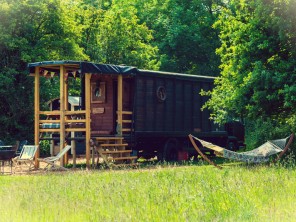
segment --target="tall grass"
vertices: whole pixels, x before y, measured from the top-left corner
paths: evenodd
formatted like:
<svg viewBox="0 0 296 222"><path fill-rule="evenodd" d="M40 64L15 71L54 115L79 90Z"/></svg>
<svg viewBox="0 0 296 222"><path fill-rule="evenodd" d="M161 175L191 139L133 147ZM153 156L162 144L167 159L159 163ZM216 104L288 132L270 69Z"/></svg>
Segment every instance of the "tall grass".
<svg viewBox="0 0 296 222"><path fill-rule="evenodd" d="M0 221L292 221L296 216L295 206L296 194L296 171L292 168L286 168L279 166L268 167L264 166L251 167L233 166L219 170L210 166L198 166L168 167L164 168L160 166L153 169L144 170L116 171L87 171L45 174L41 175L32 175L6 176L0 177Z"/></svg>

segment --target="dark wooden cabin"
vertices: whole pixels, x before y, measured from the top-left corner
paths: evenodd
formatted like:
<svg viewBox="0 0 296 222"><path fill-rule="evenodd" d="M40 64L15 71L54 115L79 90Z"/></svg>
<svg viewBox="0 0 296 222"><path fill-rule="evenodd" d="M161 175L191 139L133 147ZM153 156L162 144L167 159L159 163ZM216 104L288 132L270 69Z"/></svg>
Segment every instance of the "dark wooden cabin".
<svg viewBox="0 0 296 222"><path fill-rule="evenodd" d="M131 160L136 157L129 155L133 149L140 155L150 157L157 155L159 159L176 160L179 151L190 151L187 137L189 133L208 139L224 146L231 140L238 144L244 135L232 135L211 122L209 110L200 110L207 98L199 94L202 89L206 91L212 89L214 77L210 77L175 73L141 70L133 67L99 64L87 62L67 61L49 61L29 64L30 72L35 78L35 143L38 144L42 133L59 133L60 150L67 139L69 132L80 132L85 141L86 164L90 164L91 151L89 142L92 138L100 144L100 155L104 156L116 153L114 160ZM60 111L40 111L39 84L41 76L49 77L58 75L60 79ZM68 90L67 82L68 78L81 78L81 110L70 111L67 106ZM57 128L43 128L44 124L58 124Z"/></svg>

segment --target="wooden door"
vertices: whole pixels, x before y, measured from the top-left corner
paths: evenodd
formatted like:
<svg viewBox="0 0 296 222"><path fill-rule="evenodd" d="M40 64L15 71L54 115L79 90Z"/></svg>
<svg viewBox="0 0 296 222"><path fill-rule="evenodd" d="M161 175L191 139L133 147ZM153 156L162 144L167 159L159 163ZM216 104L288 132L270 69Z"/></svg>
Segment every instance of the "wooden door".
<svg viewBox="0 0 296 222"><path fill-rule="evenodd" d="M91 80L91 127L92 135L107 135L114 134L114 94L113 81L111 77L103 77L99 75L94 75Z"/></svg>

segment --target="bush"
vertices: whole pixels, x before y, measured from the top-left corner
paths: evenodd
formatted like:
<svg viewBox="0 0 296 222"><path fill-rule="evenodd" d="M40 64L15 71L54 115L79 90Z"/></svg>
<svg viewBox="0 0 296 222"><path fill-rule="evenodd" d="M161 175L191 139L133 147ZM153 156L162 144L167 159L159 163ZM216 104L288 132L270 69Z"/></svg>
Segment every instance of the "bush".
<svg viewBox="0 0 296 222"><path fill-rule="evenodd" d="M46 140L42 140L40 143L40 156L49 156L50 154L50 141Z"/></svg>
<svg viewBox="0 0 296 222"><path fill-rule="evenodd" d="M284 138L291 134L291 130L288 124L279 123L279 122L268 118L266 119L260 118L254 121L247 121L246 124L246 137L245 141L247 145L247 150L250 150L256 148L268 140L278 139L280 138Z"/></svg>

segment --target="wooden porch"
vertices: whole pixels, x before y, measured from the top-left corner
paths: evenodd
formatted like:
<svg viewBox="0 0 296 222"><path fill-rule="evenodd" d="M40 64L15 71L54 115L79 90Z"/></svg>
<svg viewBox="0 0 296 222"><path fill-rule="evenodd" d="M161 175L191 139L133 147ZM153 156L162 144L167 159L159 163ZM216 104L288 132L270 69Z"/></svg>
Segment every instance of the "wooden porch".
<svg viewBox="0 0 296 222"><path fill-rule="evenodd" d="M85 99L84 97L85 110L68 110L68 78L72 77L74 73L80 70L79 64L66 64L58 65L48 64L48 65L35 66L35 73L31 73L34 77L34 140L35 144L39 144L40 140L43 139L43 135L45 134L49 135L54 133L59 134L59 149L62 150L67 140L71 140L73 159L73 163L76 163L75 141L77 138L69 137L74 132L81 132L85 141L85 156L87 169L91 167L91 159L93 164L95 151L97 151L98 155L102 157L106 163L111 162L118 162L126 160L133 160L137 158L130 156L131 150L126 150L128 144L124 142L122 135L127 132L131 132L131 119L124 119L124 116L133 114L129 111L123 111L123 75L119 74L116 75L117 86L116 117L116 133L107 137L94 133L91 126L92 121L92 112L94 112L91 107L91 77L95 74L88 73L84 73L84 91ZM60 92L60 106L59 110L49 111L40 110L40 78L47 76L59 76ZM38 150L35 157L35 167L38 168L39 164L38 159L40 155L40 150ZM62 158L59 165L63 166L67 160ZM51 127L43 127L47 125Z"/></svg>

